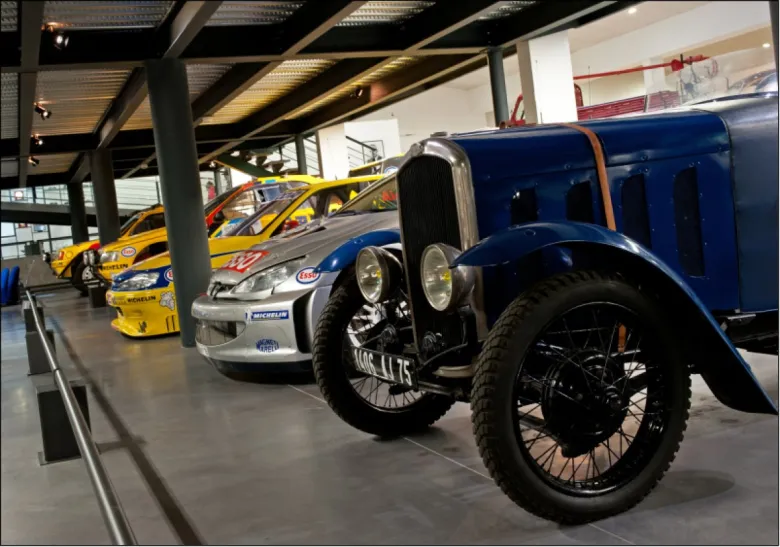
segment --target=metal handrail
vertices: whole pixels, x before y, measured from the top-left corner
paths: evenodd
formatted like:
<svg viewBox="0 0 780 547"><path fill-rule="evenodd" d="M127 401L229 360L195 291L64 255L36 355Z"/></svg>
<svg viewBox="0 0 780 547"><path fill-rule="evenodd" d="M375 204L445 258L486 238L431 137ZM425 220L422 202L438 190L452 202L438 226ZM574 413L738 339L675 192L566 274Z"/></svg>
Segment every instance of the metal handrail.
<svg viewBox="0 0 780 547"><path fill-rule="evenodd" d="M33 315L37 332L42 342L45 354L57 386L61 394L66 412L74 433L75 438L89 476L105 523L112 541L113 545L138 545L120 502L99 455L97 448L71 387L63 371L56 360L51 342L46 334L45 326L38 312L36 299L27 288L26 296L31 305L31 311Z"/></svg>

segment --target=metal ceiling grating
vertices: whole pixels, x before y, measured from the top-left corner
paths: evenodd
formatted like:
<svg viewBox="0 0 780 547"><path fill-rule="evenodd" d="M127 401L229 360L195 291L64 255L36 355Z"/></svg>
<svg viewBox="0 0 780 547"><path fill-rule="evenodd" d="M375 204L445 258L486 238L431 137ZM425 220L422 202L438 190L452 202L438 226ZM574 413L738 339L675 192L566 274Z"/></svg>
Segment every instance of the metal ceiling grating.
<svg viewBox="0 0 780 547"><path fill-rule="evenodd" d="M14 139L18 138L18 75L11 73L2 73L0 82L1 96L0 127L0 138L5 139Z"/></svg>
<svg viewBox="0 0 780 547"><path fill-rule="evenodd" d="M229 64L191 64L186 65L190 102L193 102L197 97L221 78L233 65ZM125 124L122 130L144 129L148 129L152 127L151 109L148 96Z"/></svg>
<svg viewBox="0 0 780 547"><path fill-rule="evenodd" d="M3 0L0 4L0 31L5 32L16 32L17 30L18 18L17 1L11 1Z"/></svg>
<svg viewBox="0 0 780 547"><path fill-rule="evenodd" d="M0 163L0 177L11 177L18 176L18 159L3 159Z"/></svg>
<svg viewBox="0 0 780 547"><path fill-rule="evenodd" d="M33 116L33 132L43 135L56 135L86 133L92 133L103 115L125 83L130 73L128 70L75 70L73 71L43 71L38 74L36 93L36 101L51 111L51 117L45 120L38 116Z"/></svg>
<svg viewBox="0 0 780 547"><path fill-rule="evenodd" d="M338 26L363 26L367 25L399 23L421 12L436 3L432 1L370 1L356 10L350 15L340 22Z"/></svg>
<svg viewBox="0 0 780 547"><path fill-rule="evenodd" d="M479 18L483 20L496 19L512 15L538 2L531 0L522 0L520 1L506 1L502 2L492 10Z"/></svg>
<svg viewBox="0 0 780 547"><path fill-rule="evenodd" d="M299 8L303 5L303 2L279 2L257 1L235 1L231 2L223 2L208 22L207 26L255 25L265 25L282 23Z"/></svg>
<svg viewBox="0 0 780 547"><path fill-rule="evenodd" d="M298 112L289 119L295 119L300 118L340 99L347 98L356 88L370 85L389 75L394 73L403 68L407 68L420 60L418 58L408 57L399 57L387 64L364 77L356 81L351 85L327 96L303 110Z"/></svg>
<svg viewBox="0 0 780 547"><path fill-rule="evenodd" d="M78 1L46 1L44 7L44 22L48 24L55 24L59 27L81 30L116 29L152 28L157 26L164 18L174 2L167 0L127 1L98 1L80 0Z"/></svg>
<svg viewBox="0 0 780 547"><path fill-rule="evenodd" d="M69 153L65 154L59 154L43 155L36 158L40 161L40 165L34 166L30 165L28 169L28 174L32 175L54 173L58 173L68 171L71 166L76 159L78 155L77 153Z"/></svg>
<svg viewBox="0 0 780 547"><path fill-rule="evenodd" d="M336 62L331 60L309 59L285 61L279 66L213 115L203 120L203 125L214 124L233 123L242 119L261 109L324 71Z"/></svg>

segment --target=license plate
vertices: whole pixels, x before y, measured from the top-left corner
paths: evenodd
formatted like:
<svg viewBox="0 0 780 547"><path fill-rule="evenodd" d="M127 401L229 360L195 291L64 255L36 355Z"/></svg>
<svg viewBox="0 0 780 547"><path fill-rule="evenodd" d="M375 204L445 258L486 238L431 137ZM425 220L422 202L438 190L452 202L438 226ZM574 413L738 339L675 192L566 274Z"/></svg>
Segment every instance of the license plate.
<svg viewBox="0 0 780 547"><path fill-rule="evenodd" d="M417 384L413 360L407 358L394 355L385 354L378 352L361 348L353 348L354 364L357 370L364 373L387 381L393 383L401 384L417 389Z"/></svg>

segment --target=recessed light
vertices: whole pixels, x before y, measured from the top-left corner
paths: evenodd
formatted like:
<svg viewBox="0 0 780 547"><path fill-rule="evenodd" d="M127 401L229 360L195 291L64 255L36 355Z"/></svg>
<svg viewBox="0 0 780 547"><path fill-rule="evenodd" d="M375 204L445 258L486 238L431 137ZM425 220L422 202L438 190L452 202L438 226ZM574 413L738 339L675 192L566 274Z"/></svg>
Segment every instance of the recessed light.
<svg viewBox="0 0 780 547"><path fill-rule="evenodd" d="M629 15L633 15L637 13L637 11L638 11L636 7L630 7L627 11Z"/></svg>
<svg viewBox="0 0 780 547"><path fill-rule="evenodd" d="M763 43L762 46L763 48L767 48L767 49L771 47L771 44L769 43Z"/></svg>

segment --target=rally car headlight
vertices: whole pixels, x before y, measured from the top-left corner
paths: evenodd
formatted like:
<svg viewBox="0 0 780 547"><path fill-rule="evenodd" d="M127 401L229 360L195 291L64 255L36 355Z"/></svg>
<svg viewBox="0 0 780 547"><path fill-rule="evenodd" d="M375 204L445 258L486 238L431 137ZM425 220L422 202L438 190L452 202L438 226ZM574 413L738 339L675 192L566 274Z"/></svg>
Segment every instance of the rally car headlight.
<svg viewBox="0 0 780 547"><path fill-rule="evenodd" d="M287 280L295 274L305 259L299 258L269 268L251 276L237 285L233 290L233 294L245 294L268 291L274 288Z"/></svg>
<svg viewBox="0 0 780 547"><path fill-rule="evenodd" d="M114 262L119 260L119 252L115 251L109 252L101 252L99 262L101 263Z"/></svg>
<svg viewBox="0 0 780 547"><path fill-rule="evenodd" d="M451 311L462 304L468 296L474 285L474 271L470 268L461 266L451 269L449 265L460 255L458 250L450 246L442 244L434 244L427 247L422 255L421 274L423 287L426 298L431 306L438 311L447 312Z"/></svg>
<svg viewBox="0 0 780 547"><path fill-rule="evenodd" d="M157 272L142 272L144 273L139 273L134 276L119 283L114 289L116 291L137 290L149 288L157 282L160 274Z"/></svg>
<svg viewBox="0 0 780 547"><path fill-rule="evenodd" d="M370 303L376 303L386 300L394 288L399 285L402 274L402 267L397 258L389 252L377 247L369 246L359 252L356 261L356 274L358 286L363 297Z"/></svg>

